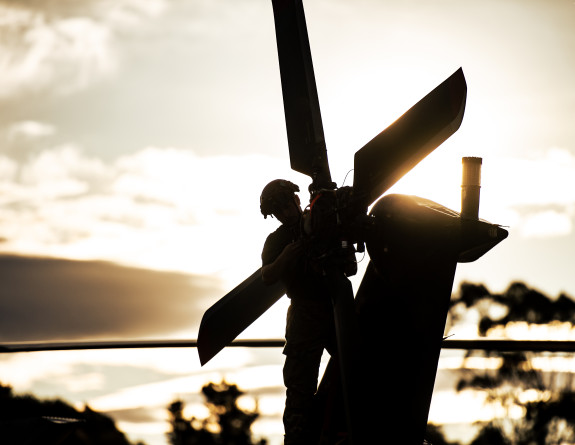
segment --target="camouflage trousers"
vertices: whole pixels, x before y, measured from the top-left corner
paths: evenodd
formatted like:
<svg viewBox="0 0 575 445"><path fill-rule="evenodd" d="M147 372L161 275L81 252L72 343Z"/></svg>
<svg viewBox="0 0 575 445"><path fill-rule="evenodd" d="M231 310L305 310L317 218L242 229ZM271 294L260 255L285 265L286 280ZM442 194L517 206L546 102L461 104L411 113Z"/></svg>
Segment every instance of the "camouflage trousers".
<svg viewBox="0 0 575 445"><path fill-rule="evenodd" d="M286 387L286 403L283 418L285 433L284 445L306 445L317 444L317 432L314 428L313 418L314 414L313 406L314 396L317 390L319 371L322 354L325 348L332 356L336 347L332 302L297 302L292 300L291 304L288 310L286 328L286 345L283 352L286 356L283 371L284 383Z"/></svg>

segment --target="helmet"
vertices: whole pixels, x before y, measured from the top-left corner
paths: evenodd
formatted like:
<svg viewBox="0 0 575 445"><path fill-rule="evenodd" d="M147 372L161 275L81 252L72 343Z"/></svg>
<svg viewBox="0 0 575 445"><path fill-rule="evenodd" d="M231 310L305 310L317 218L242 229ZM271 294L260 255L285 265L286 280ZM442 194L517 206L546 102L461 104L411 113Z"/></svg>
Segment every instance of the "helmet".
<svg viewBox="0 0 575 445"><path fill-rule="evenodd" d="M295 193L300 191L299 187L295 184L289 181L281 179L276 179L267 184L262 191L260 198L260 209L265 219L268 215L272 214L277 207L290 199Z"/></svg>

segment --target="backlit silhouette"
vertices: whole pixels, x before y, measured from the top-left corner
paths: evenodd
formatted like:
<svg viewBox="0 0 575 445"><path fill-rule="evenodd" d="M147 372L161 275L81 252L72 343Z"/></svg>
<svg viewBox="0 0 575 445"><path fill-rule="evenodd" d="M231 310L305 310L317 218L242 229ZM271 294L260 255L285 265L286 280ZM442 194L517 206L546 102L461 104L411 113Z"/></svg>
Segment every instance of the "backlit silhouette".
<svg viewBox="0 0 575 445"><path fill-rule="evenodd" d="M347 444L380 443L422 444L423 440L456 264L476 260L507 236L507 231L496 225L478 219L480 158L465 158L462 214L418 196L388 195L378 200L389 188L457 130L463 119L467 88L462 69L456 71L391 125L354 154L354 186L338 188L331 178L303 9L302 0L272 0L273 6L291 168L310 177L310 203L296 240L304 258L325 280L332 306L337 346L314 399L315 412L309 414L313 427L307 439L309 443L335 444L345 438ZM216 303L204 315L198 337L198 349L201 363L205 364L280 298L292 284L283 279L263 281L261 268ZM371 260L355 297L345 270L350 251L363 253L366 247ZM396 314L410 313L408 323Z"/></svg>

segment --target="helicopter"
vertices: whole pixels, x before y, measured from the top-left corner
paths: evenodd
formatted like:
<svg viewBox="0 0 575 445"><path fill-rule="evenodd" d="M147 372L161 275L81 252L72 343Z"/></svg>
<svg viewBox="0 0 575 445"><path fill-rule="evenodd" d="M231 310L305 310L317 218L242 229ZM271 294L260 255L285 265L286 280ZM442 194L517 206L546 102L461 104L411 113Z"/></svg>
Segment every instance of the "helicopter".
<svg viewBox="0 0 575 445"><path fill-rule="evenodd" d="M330 359L317 391L314 417L316 425L315 444L344 443L352 445L377 442L423 444L456 265L477 260L508 236L507 229L478 218L481 158L463 158L462 210L458 212L422 197L385 193L389 188L459 129L464 115L467 87L463 70L459 69L354 154L354 185L338 188L331 178L302 0L272 0L290 163L291 169L310 177L310 202L314 202L306 237L313 250L323 258L324 271L329 277L337 337L337 356ZM197 347L202 367L286 294L282 282L265 285L259 269L205 311L200 325ZM355 296L349 280L338 266L340 257L351 245L356 252L368 252L369 262Z"/></svg>

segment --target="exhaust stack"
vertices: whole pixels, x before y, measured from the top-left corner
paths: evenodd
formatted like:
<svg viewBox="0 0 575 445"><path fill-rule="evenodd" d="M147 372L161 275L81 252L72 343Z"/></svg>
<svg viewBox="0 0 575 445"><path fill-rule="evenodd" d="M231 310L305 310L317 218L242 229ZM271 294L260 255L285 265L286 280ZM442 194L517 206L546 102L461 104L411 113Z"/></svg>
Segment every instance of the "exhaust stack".
<svg viewBox="0 0 575 445"><path fill-rule="evenodd" d="M482 158L476 157L463 157L462 160L463 167L461 193L461 216L463 219L478 220L479 204L480 198L481 172Z"/></svg>

